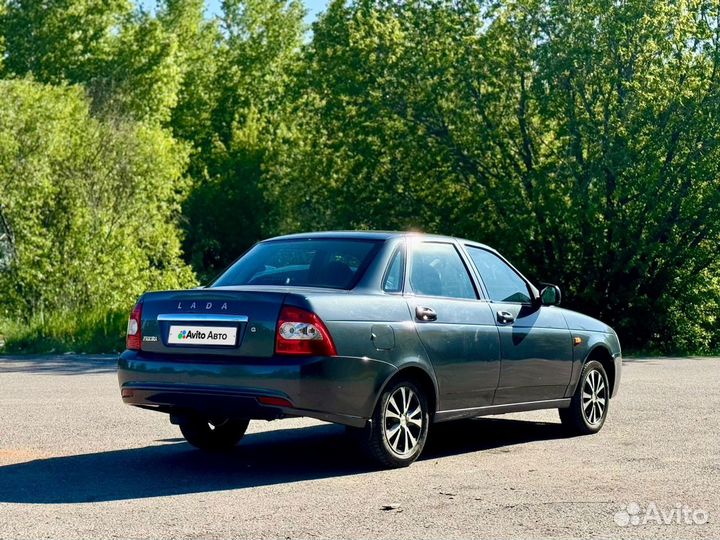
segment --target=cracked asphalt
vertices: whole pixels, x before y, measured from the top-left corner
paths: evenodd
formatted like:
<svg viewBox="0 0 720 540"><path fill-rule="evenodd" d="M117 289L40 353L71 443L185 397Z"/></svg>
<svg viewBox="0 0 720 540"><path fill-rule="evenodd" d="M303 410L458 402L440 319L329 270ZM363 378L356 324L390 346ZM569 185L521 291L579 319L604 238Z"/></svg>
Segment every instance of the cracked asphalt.
<svg viewBox="0 0 720 540"><path fill-rule="evenodd" d="M251 423L249 433L232 453L208 456L188 446L164 415L122 405L114 371L114 356L0 357L0 539L188 538L554 538L720 538L720 359L645 359L625 362L619 397L613 399L605 428L595 436L567 438L560 427L556 410L484 418L434 426L424 456L410 468L392 471L372 471L342 427L304 419Z"/></svg>

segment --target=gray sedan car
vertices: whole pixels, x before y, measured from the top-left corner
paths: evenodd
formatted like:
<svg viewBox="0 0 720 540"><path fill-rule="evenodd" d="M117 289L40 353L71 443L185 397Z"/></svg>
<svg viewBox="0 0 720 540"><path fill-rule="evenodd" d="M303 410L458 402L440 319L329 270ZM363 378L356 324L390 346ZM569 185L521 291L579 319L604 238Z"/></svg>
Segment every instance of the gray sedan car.
<svg viewBox="0 0 720 540"><path fill-rule="evenodd" d="M256 244L209 286L187 291L148 292L140 298L128 322L127 349L120 357L118 373L122 398L127 404L167 413L191 445L211 451L232 447L242 438L250 420L306 416L350 426L378 462L387 467L407 466L420 456L432 423L484 415L557 408L563 425L576 434L592 434L601 429L620 381L621 351L615 331L598 320L559 307L561 290L551 285L539 290L494 249L476 242L440 236L398 232L325 232L277 237Z"/></svg>

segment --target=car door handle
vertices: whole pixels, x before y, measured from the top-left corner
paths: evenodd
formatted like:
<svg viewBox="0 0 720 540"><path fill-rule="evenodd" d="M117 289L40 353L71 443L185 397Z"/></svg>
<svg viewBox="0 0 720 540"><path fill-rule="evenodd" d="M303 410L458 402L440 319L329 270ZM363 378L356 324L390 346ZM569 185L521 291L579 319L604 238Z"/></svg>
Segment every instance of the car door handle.
<svg viewBox="0 0 720 540"><path fill-rule="evenodd" d="M416 309L416 318L421 321L437 321L437 313L431 308L427 307L417 306Z"/></svg>
<svg viewBox="0 0 720 540"><path fill-rule="evenodd" d="M509 312L505 311L498 311L497 314L497 318L498 322L505 324L509 324L514 322L515 318L513 314Z"/></svg>

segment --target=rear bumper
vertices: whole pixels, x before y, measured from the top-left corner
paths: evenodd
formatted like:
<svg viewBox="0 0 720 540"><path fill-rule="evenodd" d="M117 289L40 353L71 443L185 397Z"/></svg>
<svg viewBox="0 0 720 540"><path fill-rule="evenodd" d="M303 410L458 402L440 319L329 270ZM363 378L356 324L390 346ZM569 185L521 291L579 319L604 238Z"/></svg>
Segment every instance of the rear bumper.
<svg viewBox="0 0 720 540"><path fill-rule="evenodd" d="M192 412L260 419L270 419L288 416L306 416L359 427L364 425L372 413L376 397L385 382L397 371L393 365L377 360L353 357L324 357L220 358L211 356L178 358L127 351L121 355L118 364L118 377L125 404L131 405L179 415ZM263 405L258 400L261 396L287 399L293 407Z"/></svg>

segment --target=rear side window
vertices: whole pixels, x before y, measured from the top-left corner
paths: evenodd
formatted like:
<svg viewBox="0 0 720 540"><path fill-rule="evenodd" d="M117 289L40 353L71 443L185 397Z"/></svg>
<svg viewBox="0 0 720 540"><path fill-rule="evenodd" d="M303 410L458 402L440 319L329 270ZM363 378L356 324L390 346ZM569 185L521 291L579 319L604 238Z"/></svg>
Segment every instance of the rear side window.
<svg viewBox="0 0 720 540"><path fill-rule="evenodd" d="M481 277L488 291L489 296L491 301L521 303L531 303L531 298L527 284L515 271L496 255L483 249L468 246L467 250Z"/></svg>
<svg viewBox="0 0 720 540"><path fill-rule="evenodd" d="M383 289L385 292L394 293L402 292L403 286L403 282L405 261L404 250L402 249L397 249L393 255L392 260L388 268L383 283Z"/></svg>
<svg viewBox="0 0 720 540"><path fill-rule="evenodd" d="M331 239L311 239L307 240L286 240L265 242L256 245L216 280L211 286L254 285L304 286L341 289L349 289L355 284L374 257L380 245L378 241L366 240Z"/></svg>
<svg viewBox="0 0 720 540"><path fill-rule="evenodd" d="M416 244L413 248L410 273L410 283L414 292L419 295L465 299L477 299L476 294L470 277L454 245L443 243L423 242Z"/></svg>

